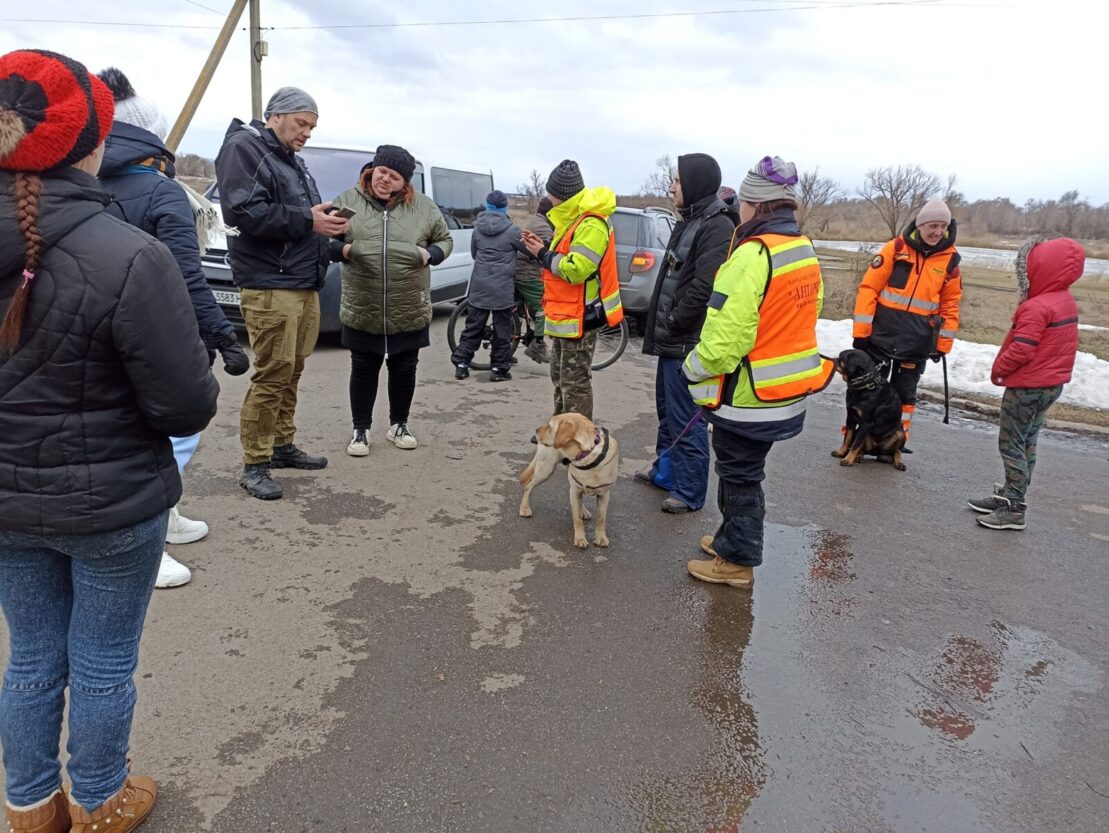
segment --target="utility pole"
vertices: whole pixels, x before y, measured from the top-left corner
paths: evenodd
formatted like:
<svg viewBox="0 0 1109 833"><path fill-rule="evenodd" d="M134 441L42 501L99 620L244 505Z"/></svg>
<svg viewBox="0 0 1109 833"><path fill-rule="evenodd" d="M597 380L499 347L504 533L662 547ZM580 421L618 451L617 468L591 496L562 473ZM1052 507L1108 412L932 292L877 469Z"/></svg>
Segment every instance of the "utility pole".
<svg viewBox="0 0 1109 833"><path fill-rule="evenodd" d="M216 42L195 83L178 118L166 139L166 144L171 153L176 150L194 115L233 34L235 28L249 0L235 0L226 20L217 37Z"/></svg>
<svg viewBox="0 0 1109 833"><path fill-rule="evenodd" d="M268 44L261 37L260 14L260 0L249 0L249 40L250 40L252 115L254 119L261 120L263 116L261 66L262 59L268 55Z"/></svg>

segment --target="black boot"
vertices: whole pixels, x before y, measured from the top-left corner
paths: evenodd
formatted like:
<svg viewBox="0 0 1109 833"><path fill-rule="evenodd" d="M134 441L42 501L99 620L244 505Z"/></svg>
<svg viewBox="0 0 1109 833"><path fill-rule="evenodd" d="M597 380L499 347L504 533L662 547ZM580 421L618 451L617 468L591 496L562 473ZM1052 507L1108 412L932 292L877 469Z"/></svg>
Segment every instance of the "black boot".
<svg viewBox="0 0 1109 833"><path fill-rule="evenodd" d="M493 382L512 381L512 376L508 368L502 368L492 367L490 375L490 381Z"/></svg>
<svg viewBox="0 0 1109 833"><path fill-rule="evenodd" d="M271 478L269 463L245 464L239 484L253 497L264 500L275 500L283 497L283 491L278 483Z"/></svg>
<svg viewBox="0 0 1109 833"><path fill-rule="evenodd" d="M273 449L270 466L274 468L289 468L311 470L324 469L328 463L327 458L322 456L311 456L291 443L283 446L278 446Z"/></svg>

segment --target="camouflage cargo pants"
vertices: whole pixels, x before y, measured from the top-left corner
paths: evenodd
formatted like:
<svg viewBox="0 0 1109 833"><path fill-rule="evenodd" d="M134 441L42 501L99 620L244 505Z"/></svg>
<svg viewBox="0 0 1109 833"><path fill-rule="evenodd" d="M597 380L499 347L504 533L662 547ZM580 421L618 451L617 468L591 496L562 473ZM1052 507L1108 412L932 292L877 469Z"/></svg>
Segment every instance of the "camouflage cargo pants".
<svg viewBox="0 0 1109 833"><path fill-rule="evenodd" d="M1048 409L1061 396L1063 385L1046 388L1006 388L1002 401L999 428L999 448L1005 471L1004 497L1023 504L1036 461L1036 449L1038 434L1044 423Z"/></svg>
<svg viewBox="0 0 1109 833"><path fill-rule="evenodd" d="M550 372L554 387L554 414L573 412L578 413L593 419L593 395L591 383L591 365L596 347L597 331L593 330L576 339L554 337L552 341Z"/></svg>

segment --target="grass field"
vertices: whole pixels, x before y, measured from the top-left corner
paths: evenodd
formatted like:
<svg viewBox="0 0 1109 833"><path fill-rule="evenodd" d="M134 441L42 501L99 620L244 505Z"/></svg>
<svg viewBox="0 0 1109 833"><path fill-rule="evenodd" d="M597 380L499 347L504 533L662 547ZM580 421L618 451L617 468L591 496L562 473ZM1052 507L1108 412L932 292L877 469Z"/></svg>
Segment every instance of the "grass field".
<svg viewBox="0 0 1109 833"><path fill-rule="evenodd" d="M1008 331L1018 300L1015 271L963 266L963 295L959 337L969 341L999 345ZM851 318L856 289L872 255L868 252L852 253L818 249L825 285L825 302L822 317L834 320ZM1078 302L1081 322L1109 328L1109 281L1082 279L1072 286L1072 291ZM1059 404L1053 407L1050 415L1057 419L1109 426L1109 413ZM1103 360L1109 361L1109 331L1094 331L1082 330L1079 336L1079 349L1093 354Z"/></svg>

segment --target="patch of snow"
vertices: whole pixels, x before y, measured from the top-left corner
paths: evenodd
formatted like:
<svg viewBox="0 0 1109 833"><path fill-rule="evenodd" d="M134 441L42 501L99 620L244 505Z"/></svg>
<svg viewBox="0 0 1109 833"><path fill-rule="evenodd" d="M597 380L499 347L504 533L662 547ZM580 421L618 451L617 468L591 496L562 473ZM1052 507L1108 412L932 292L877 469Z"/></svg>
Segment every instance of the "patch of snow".
<svg viewBox="0 0 1109 833"><path fill-rule="evenodd" d="M954 347L948 357L948 376L950 390L996 397L1001 397L1003 389L993 385L990 379L990 371L999 348L995 345L983 344L956 339ZM1109 409L1109 363L1081 350L1077 355L1071 382L1065 386L1060 401L1072 405L1102 410ZM818 344L823 355L834 357L852 345L852 323L850 319L837 321L820 319L817 326ZM942 389L942 369L930 362L922 383L925 387Z"/></svg>

